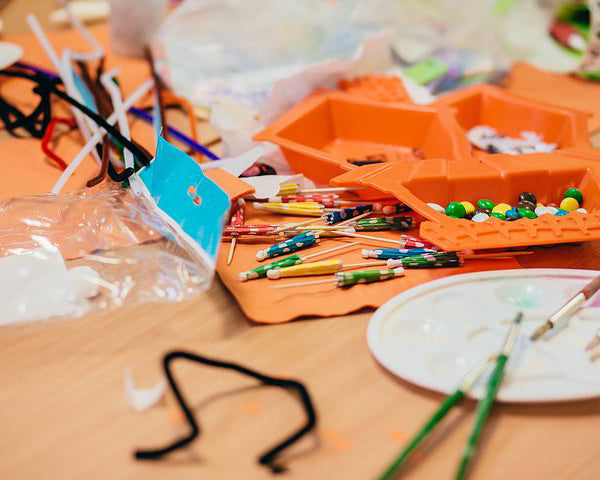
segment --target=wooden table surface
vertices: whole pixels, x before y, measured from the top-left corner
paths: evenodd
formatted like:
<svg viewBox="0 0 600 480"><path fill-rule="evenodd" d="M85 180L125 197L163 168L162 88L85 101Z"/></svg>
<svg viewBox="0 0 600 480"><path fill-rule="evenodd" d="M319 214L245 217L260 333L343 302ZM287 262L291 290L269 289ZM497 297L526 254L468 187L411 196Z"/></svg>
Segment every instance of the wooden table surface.
<svg viewBox="0 0 600 480"><path fill-rule="evenodd" d="M161 446L186 432L171 397L144 413L134 413L127 406L124 387L124 369L130 368L139 386L150 386L159 378L162 354L176 348L243 363L266 373L302 379L311 392L319 417L318 434L304 440L289 456L289 471L284 478L373 479L435 408L443 397L397 380L376 363L366 346L365 331L371 312L327 319L311 319L273 326L260 326L249 322L217 279L211 290L193 300L173 305L146 305L78 319L41 322L0 328L0 479L111 479L266 478L270 474L256 463L259 455L301 424L302 412L295 398L276 388L255 388L255 382L231 373L184 363L176 371L201 423L202 435L192 446L160 462L136 462L131 455L135 447ZM497 405L485 431L481 449L472 471L472 479L600 479L600 399L588 401L543 405ZM474 403L468 400L452 414L427 450L406 473L406 478L438 479L451 477L471 426ZM600 241L588 244L541 249L537 255L521 259L523 266L600 269Z"/></svg>

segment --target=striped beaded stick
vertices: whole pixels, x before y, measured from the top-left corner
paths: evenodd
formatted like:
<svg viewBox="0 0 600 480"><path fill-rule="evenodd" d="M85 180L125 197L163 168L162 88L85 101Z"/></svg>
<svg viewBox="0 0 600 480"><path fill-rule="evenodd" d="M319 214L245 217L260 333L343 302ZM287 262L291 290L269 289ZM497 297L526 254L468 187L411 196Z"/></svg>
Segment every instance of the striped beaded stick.
<svg viewBox="0 0 600 480"><path fill-rule="evenodd" d="M413 221L412 217L378 217L380 218L359 219L354 226L356 231L385 231L394 230L407 231L411 229Z"/></svg>
<svg viewBox="0 0 600 480"><path fill-rule="evenodd" d="M380 248L369 250L364 248L361 252L362 258L370 258L386 260L389 259L396 259L418 255L426 253L438 253L438 251L433 249L427 248L398 249L393 248Z"/></svg>
<svg viewBox="0 0 600 480"><path fill-rule="evenodd" d="M275 244L264 250L261 250L256 253L256 261L262 261L268 258L272 258L303 249L314 245L318 242L319 236L318 234L311 232L307 232L296 236L288 240Z"/></svg>
<svg viewBox="0 0 600 480"><path fill-rule="evenodd" d="M324 219L326 225L333 225L352 218L363 214L369 212L373 211L373 205L360 205L358 206L345 208L331 212L327 212L325 215L325 221Z"/></svg>
<svg viewBox="0 0 600 480"><path fill-rule="evenodd" d="M242 272L238 275L238 279L241 281L267 277L267 272L272 269L278 267L284 268L303 263L312 258L330 254L340 250L358 245L360 242L352 242L307 255L301 256L294 254L286 257L258 267L248 271Z"/></svg>
<svg viewBox="0 0 600 480"><path fill-rule="evenodd" d="M347 272L339 272L335 274L335 278L305 282L289 283L270 287L271 289L292 288L321 284L334 283L336 287L347 288L361 283L366 284L392 279L404 275L404 269L400 266L399 268L374 270L363 270Z"/></svg>

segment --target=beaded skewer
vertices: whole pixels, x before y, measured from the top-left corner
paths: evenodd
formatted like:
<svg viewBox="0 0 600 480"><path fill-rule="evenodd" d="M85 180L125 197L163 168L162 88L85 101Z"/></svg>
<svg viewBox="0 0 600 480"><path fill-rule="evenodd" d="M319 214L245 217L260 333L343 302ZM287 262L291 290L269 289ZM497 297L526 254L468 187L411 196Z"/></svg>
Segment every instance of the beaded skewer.
<svg viewBox="0 0 600 480"><path fill-rule="evenodd" d="M345 264L340 258L300 264L288 267L278 266L267 271L267 278L274 280L282 278L306 276L315 276L332 274L344 269L358 268L376 266L386 266L391 269L402 265L398 264L392 264L388 261L382 261L364 262L352 264Z"/></svg>
<svg viewBox="0 0 600 480"><path fill-rule="evenodd" d="M319 235L314 232L305 232L289 239L271 246L264 250L260 250L256 253L255 257L257 261L262 261L268 258L276 257L315 245L319 240Z"/></svg>
<svg viewBox="0 0 600 480"><path fill-rule="evenodd" d="M460 266L461 261L456 255L450 254L429 254L417 255L400 259L391 259L386 261L374 262L366 262L354 264L345 264L340 260L330 260L286 267L281 265L276 266L267 272L267 278L274 280L281 278L301 276L326 275L338 272L343 269L360 267L385 265L390 270L401 268L417 269L428 268L436 268L455 267ZM298 283L282 285L281 288L296 286L312 285L317 283L311 282Z"/></svg>
<svg viewBox="0 0 600 480"><path fill-rule="evenodd" d="M272 286L271 289L292 288L302 286L332 283L337 287L349 287L361 283L372 283L387 280L394 278L399 277L404 275L404 269L400 267L401 268L376 270L362 270L350 272L340 272L336 273L334 278L306 282L302 282Z"/></svg>
<svg viewBox="0 0 600 480"><path fill-rule="evenodd" d="M253 206L255 209L277 214L304 216L314 216L319 217L323 216L324 211L324 207L318 203L314 202L281 203L264 203L254 202Z"/></svg>
<svg viewBox="0 0 600 480"><path fill-rule="evenodd" d="M287 267L303 263L312 258L325 255L353 246L359 245L359 242L354 242L334 247L318 252L313 253L308 255L300 256L296 254L288 256L265 265L262 265L251 270L240 273L238 277L239 281L244 281L252 279L265 278L269 270L276 267Z"/></svg>
<svg viewBox="0 0 600 480"><path fill-rule="evenodd" d="M413 249L392 249L382 248L373 250L363 249L361 252L362 258L388 259L394 259L408 257L420 253L455 253L464 259L485 259L489 258L496 259L505 259L517 256L529 255L535 253L530 251L500 252L477 254L469 251L451 252L438 252L437 250L429 248Z"/></svg>

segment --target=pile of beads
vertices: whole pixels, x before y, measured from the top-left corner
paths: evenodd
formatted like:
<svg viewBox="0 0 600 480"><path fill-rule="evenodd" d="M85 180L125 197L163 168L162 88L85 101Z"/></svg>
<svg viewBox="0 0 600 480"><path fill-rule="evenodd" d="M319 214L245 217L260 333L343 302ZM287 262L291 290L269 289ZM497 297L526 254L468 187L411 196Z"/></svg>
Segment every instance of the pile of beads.
<svg viewBox="0 0 600 480"><path fill-rule="evenodd" d="M568 188L558 208L554 204L545 205L538 203L535 195L530 192L523 192L519 194L517 206L512 206L506 203L495 203L488 199L479 199L476 206L467 201L451 202L444 208L436 203L428 203L429 207L452 218L465 218L477 222L484 222L491 217L495 217L501 220L512 221L522 218L534 219L540 216L548 214L558 216L563 216L575 211L582 213L588 212L580 206L583 202L583 196L580 190L576 188Z"/></svg>

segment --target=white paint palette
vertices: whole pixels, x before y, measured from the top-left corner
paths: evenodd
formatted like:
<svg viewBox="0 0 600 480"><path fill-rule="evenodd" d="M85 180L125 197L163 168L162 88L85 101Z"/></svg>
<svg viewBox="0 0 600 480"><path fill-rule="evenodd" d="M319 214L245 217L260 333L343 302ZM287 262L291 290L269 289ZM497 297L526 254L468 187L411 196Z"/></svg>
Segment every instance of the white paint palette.
<svg viewBox="0 0 600 480"><path fill-rule="evenodd" d="M524 315L517 343L508 363L498 400L508 402L547 402L585 399L600 397L600 359L592 363L585 347L600 326L600 295L593 296L564 328L557 328L536 342L530 342L529 337L551 314L597 275L597 271L560 269L523 269L473 273L448 277L413 288L393 298L375 312L369 324L367 334L369 347L377 360L388 370L402 379L422 387L447 394L454 391L465 374L482 359L497 353L501 348L510 325L520 310ZM469 395L478 399L483 392L487 378L483 376Z"/></svg>

